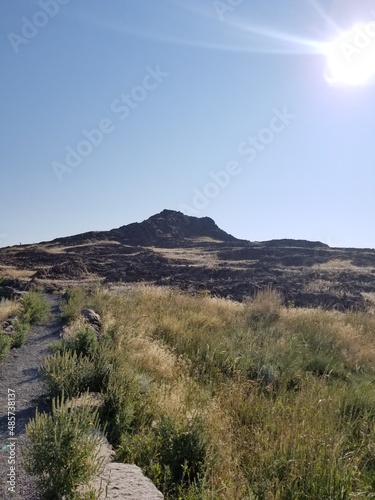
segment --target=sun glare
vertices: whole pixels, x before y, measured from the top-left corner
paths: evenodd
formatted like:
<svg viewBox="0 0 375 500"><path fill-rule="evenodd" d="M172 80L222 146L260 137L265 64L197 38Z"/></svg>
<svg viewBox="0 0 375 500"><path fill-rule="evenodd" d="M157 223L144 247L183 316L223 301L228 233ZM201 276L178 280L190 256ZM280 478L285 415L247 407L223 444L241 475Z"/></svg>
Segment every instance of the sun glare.
<svg viewBox="0 0 375 500"><path fill-rule="evenodd" d="M327 81L333 84L344 85L364 85L369 83L374 79L375 73L375 21L367 23L358 24L349 30L343 33L336 39L328 43L325 50L327 61L326 77Z"/></svg>

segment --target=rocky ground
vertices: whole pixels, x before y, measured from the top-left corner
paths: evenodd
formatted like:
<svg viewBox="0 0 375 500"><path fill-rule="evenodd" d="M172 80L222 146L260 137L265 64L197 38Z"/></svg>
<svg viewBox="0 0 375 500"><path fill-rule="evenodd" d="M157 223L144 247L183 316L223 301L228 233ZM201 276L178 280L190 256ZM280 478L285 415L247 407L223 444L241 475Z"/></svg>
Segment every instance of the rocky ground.
<svg viewBox="0 0 375 500"><path fill-rule="evenodd" d="M71 283L82 283L99 280L108 284L142 282L173 286L194 292L200 292L240 300L252 295L260 288L270 285L276 287L283 293L285 301L300 306L321 306L328 309L364 309L374 300L375 286L375 250L332 248L320 242L311 242L300 240L274 240L266 242L251 242L237 239L218 228L212 219L185 216L179 212L165 210L141 223L131 224L111 231L91 232L33 245L24 245L0 249L0 274L25 277L19 288L31 281L49 287L65 287Z"/></svg>

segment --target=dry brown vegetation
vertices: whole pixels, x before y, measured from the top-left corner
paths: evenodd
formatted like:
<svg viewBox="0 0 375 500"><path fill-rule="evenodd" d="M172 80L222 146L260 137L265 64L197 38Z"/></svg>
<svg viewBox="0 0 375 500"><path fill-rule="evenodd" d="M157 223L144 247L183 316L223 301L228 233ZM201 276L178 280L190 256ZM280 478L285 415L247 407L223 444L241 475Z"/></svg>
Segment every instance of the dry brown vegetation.
<svg viewBox="0 0 375 500"><path fill-rule="evenodd" d="M16 279L28 279L35 273L32 270L20 269L14 267L8 266L0 266L0 276L6 276L7 278Z"/></svg>
<svg viewBox="0 0 375 500"><path fill-rule="evenodd" d="M15 315L16 315L19 310L19 303L16 302L11 300L1 300L0 303L0 322L4 321L4 320L10 316Z"/></svg>

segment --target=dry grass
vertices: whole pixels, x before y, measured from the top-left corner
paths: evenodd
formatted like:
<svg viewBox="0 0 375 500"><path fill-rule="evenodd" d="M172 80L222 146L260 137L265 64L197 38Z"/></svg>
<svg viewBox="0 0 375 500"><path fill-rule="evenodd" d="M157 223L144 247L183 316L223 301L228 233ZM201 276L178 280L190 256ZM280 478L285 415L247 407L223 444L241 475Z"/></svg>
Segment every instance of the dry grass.
<svg viewBox="0 0 375 500"><path fill-rule="evenodd" d="M336 271L340 272L344 270L350 270L351 272L366 273L373 271L374 269L373 267L359 266L354 265L351 260L339 259L333 259L327 262L314 264L311 269L325 270L332 271Z"/></svg>
<svg viewBox="0 0 375 500"><path fill-rule="evenodd" d="M329 293L335 290L334 285L331 281L326 280L322 279L317 279L309 282L305 284L303 288L305 292L314 293Z"/></svg>
<svg viewBox="0 0 375 500"><path fill-rule="evenodd" d="M329 350L334 348L339 356L355 370L358 370L364 367L367 369L375 369L375 318L372 319L370 315L361 313L343 313L336 311L326 311L319 309L283 309L282 316L283 325L290 335L297 335L299 332L313 328L316 335L316 341L318 345Z"/></svg>
<svg viewBox="0 0 375 500"><path fill-rule="evenodd" d="M311 268L317 269L334 270L339 269L337 270L350 269L356 268L355 267L350 260L333 259L327 262L314 264Z"/></svg>
<svg viewBox="0 0 375 500"><path fill-rule="evenodd" d="M362 293L363 297L369 301L375 306L375 292L370 292L366 293Z"/></svg>
<svg viewBox="0 0 375 500"><path fill-rule="evenodd" d="M177 261L188 261L191 266L215 268L220 262L217 256L217 252L211 252L207 251L202 256L202 251L198 249L192 249L188 248L184 249L170 249L166 248L150 247L153 252L161 254L165 258Z"/></svg>
<svg viewBox="0 0 375 500"><path fill-rule="evenodd" d="M0 322L3 321L10 316L15 315L19 312L20 308L20 304L14 301L8 300L1 300L0 303Z"/></svg>
<svg viewBox="0 0 375 500"><path fill-rule="evenodd" d="M66 250L71 250L76 248L93 247L93 243L92 242L88 243L85 243L77 245L70 245L66 246L50 244L51 245L44 245L40 247L41 250L52 254L59 254L66 253ZM122 244L117 241L113 241L107 240L109 241L101 241L95 242L95 246L118 245ZM133 247L128 246L131 248ZM124 245L127 246L129 245Z"/></svg>
<svg viewBox="0 0 375 500"><path fill-rule="evenodd" d="M21 269L9 266L0 266L0 275L7 278L16 279L27 279L34 275L36 271Z"/></svg>
<svg viewBox="0 0 375 500"><path fill-rule="evenodd" d="M169 348L160 342L154 341L147 336L140 335L129 338L126 344L126 348L132 360L132 364L137 368L149 374L156 380L170 380L176 378L182 371L182 362L179 363L176 357Z"/></svg>

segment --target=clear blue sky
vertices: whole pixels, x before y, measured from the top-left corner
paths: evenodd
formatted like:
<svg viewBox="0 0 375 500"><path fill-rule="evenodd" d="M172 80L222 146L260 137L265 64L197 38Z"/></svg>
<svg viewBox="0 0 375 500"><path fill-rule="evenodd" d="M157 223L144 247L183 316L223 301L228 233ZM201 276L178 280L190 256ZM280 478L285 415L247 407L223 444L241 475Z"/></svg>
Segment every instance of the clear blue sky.
<svg viewBox="0 0 375 500"><path fill-rule="evenodd" d="M31 243L92 230L105 230L145 219L167 207L213 218L221 228L238 237L258 241L276 238L299 238L323 241L333 246L375 247L375 139L375 85L354 86L329 84L324 76L326 60L321 47L358 22L375 20L375 1L281 0L158 0L2 0L0 9L2 82L1 89L1 150L0 245Z"/></svg>

